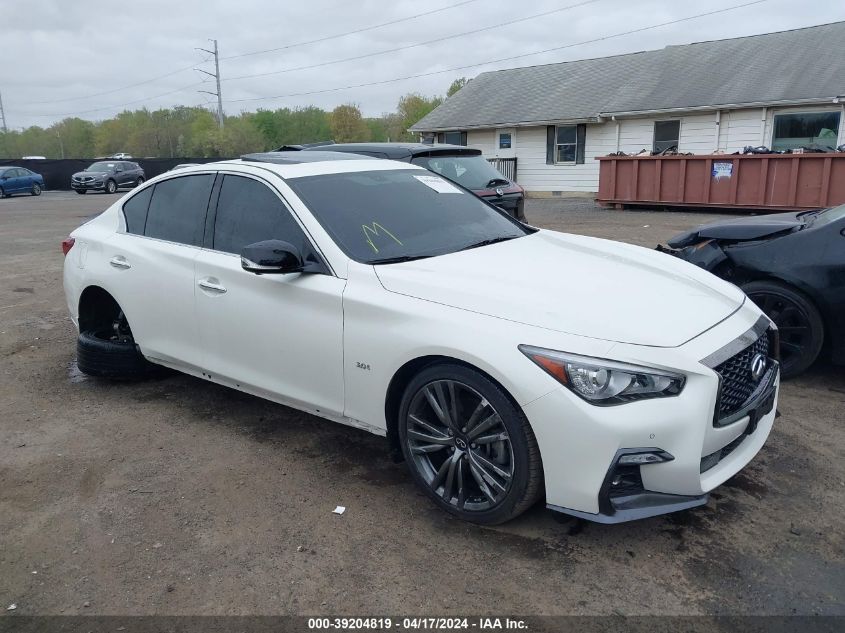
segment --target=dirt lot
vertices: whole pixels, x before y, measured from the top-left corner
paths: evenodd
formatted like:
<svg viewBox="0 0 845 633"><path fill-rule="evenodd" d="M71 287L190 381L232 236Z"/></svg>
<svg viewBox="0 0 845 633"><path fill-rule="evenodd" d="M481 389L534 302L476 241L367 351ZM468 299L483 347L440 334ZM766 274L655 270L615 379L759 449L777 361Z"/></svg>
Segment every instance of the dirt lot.
<svg viewBox="0 0 845 633"><path fill-rule="evenodd" d="M403 465L390 463L381 439L180 374L137 384L116 384L84 378L74 369L74 337L62 294L60 240L87 217L107 207L113 196L50 193L0 202L0 608L16 602L18 614L408 614L845 614L845 370L823 366L783 386L779 419L768 444L747 469L715 492L707 506L688 512L618 526L593 525L537 508L513 523L493 529L474 527L448 517L417 493ZM652 246L684 228L717 216L687 213L602 211L581 200L530 201L528 220L542 226ZM338 503L348 508L342 517L330 512Z"/></svg>

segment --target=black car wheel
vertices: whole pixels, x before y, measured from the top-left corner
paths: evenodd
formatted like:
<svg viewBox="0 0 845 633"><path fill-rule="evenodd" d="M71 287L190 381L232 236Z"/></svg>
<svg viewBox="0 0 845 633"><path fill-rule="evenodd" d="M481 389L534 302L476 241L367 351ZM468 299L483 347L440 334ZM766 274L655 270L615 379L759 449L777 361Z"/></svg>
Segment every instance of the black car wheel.
<svg viewBox="0 0 845 633"><path fill-rule="evenodd" d="M79 189L75 190L77 194L81 194L82 195L86 194L86 190L82 190Z"/></svg>
<svg viewBox="0 0 845 633"><path fill-rule="evenodd" d="M788 378L802 373L815 361L821 350L824 338L824 327L820 314L809 298L799 291L785 284L771 281L755 281L741 286L743 290L777 326L779 331L782 376Z"/></svg>
<svg viewBox="0 0 845 633"><path fill-rule="evenodd" d="M9 195L5 193L4 189L1 186L0 188L0 198L5 198L9 197Z"/></svg>
<svg viewBox="0 0 845 633"><path fill-rule="evenodd" d="M105 188L105 192L109 194L114 194L117 190L117 185L115 181L110 179L106 183Z"/></svg>
<svg viewBox="0 0 845 633"><path fill-rule="evenodd" d="M124 315L121 311L113 323L80 333L77 342L77 361L80 371L87 375L113 379L129 379L146 377L155 372L157 367L145 359L138 349Z"/></svg>
<svg viewBox="0 0 845 633"><path fill-rule="evenodd" d="M490 525L505 522L521 514L538 500L542 486L542 466L536 439L524 414L514 405L501 388L479 372L460 365L442 364L428 367L419 373L406 388L399 411L399 435L402 451L416 483L442 508L467 521Z"/></svg>
<svg viewBox="0 0 845 633"><path fill-rule="evenodd" d="M33 183L31 193L31 195L36 196L37 196L41 195L42 191L42 190L41 186L37 183Z"/></svg>
<svg viewBox="0 0 845 633"><path fill-rule="evenodd" d="M139 186L145 182L145 179L142 177L138 177L135 187Z"/></svg>

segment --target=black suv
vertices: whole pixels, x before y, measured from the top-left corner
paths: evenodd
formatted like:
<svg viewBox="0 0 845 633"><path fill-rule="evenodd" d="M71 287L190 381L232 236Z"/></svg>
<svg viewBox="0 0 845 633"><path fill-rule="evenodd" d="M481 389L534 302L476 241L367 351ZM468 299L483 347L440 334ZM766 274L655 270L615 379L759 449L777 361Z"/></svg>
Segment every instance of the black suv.
<svg viewBox="0 0 845 633"><path fill-rule="evenodd" d="M73 174L71 178L71 186L78 194L84 194L88 191L94 190L103 191L107 193L115 193L120 187L129 188L136 187L145 181L145 174L143 170L137 163L118 160L104 160L93 163L83 171Z"/></svg>
<svg viewBox="0 0 845 633"><path fill-rule="evenodd" d="M480 150L454 145L439 144L429 145L418 143L341 143L324 142L305 145L289 145L281 147L278 151L325 151L354 153L379 158L412 163L430 170L472 191L478 196L502 209L517 219L524 220L524 192L523 188L500 173L482 156Z"/></svg>

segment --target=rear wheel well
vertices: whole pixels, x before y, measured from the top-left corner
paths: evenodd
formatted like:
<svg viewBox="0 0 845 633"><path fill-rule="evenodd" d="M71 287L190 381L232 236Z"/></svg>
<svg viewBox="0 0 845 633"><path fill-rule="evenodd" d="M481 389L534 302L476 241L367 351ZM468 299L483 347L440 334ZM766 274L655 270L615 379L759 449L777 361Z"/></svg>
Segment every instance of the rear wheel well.
<svg viewBox="0 0 845 633"><path fill-rule="evenodd" d="M486 372L470 363L448 356L432 355L417 358L407 362L397 370L389 384L385 401L386 432L390 450L391 458L395 461L403 461L398 430L400 405L406 388L412 379L423 369L432 365L445 364L460 365L480 373L500 388L517 410L521 410L520 406L508 391L502 386L500 382Z"/></svg>
<svg viewBox="0 0 845 633"><path fill-rule="evenodd" d="M111 325L119 316L122 309L110 293L98 286L89 286L82 292L79 302L79 328L81 332L93 330L106 325Z"/></svg>

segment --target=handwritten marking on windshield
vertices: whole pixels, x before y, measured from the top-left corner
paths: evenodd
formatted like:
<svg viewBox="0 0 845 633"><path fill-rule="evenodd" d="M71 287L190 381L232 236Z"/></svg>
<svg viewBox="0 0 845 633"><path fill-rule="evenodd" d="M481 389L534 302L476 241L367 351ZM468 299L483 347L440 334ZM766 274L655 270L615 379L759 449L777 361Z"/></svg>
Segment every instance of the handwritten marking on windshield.
<svg viewBox="0 0 845 633"><path fill-rule="evenodd" d="M370 225L362 225L362 229L368 244L372 247L376 254L379 250L371 238L380 236L382 232L387 235L400 245L404 245L401 241L389 231L377 222L374 222Z"/></svg>

